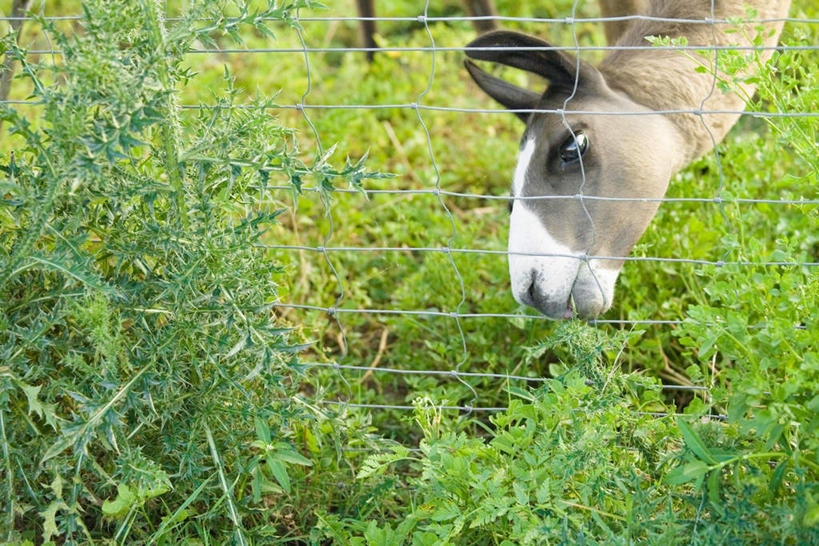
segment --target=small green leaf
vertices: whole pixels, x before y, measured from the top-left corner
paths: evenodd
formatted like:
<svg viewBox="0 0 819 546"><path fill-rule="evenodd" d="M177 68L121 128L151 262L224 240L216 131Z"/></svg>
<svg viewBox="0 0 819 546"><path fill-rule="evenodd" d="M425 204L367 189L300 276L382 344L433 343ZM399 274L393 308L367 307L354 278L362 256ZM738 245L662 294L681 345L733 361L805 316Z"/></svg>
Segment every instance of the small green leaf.
<svg viewBox="0 0 819 546"><path fill-rule="evenodd" d="M262 476L261 467L257 465L254 468L252 473L254 478L251 481L251 488L253 503L258 504L261 500Z"/></svg>
<svg viewBox="0 0 819 546"><path fill-rule="evenodd" d="M768 492L771 498L775 498L782 483L785 471L787 468L788 459L785 459L780 462L772 473L769 485L769 490Z"/></svg>
<svg viewBox="0 0 819 546"><path fill-rule="evenodd" d="M770 428L768 432L768 438L765 445L765 450L770 451L776 445L785 429L785 425L778 423L774 423Z"/></svg>
<svg viewBox="0 0 819 546"><path fill-rule="evenodd" d="M254 422L256 434L257 439L266 444L269 444L271 441L271 436L269 427L266 421L258 416L254 416Z"/></svg>
<svg viewBox="0 0 819 546"><path fill-rule="evenodd" d="M547 477L543 482L538 488L536 492L536 498L539 504L545 504L550 501L551 495L551 480Z"/></svg>
<svg viewBox="0 0 819 546"><path fill-rule="evenodd" d="M135 503L138 501L137 497L126 484L119 484L117 487L118 495L113 501L109 500L105 500L102 507L102 511L105 516L116 518L121 517L127 514Z"/></svg>
<svg viewBox="0 0 819 546"><path fill-rule="evenodd" d="M803 524L807 527L811 527L819 525L819 503L813 502L808 507L803 518Z"/></svg>
<svg viewBox="0 0 819 546"><path fill-rule="evenodd" d="M158 482L147 488L140 488L137 495L140 500L148 500L162 495L169 491L170 491L170 485L165 482Z"/></svg>
<svg viewBox="0 0 819 546"><path fill-rule="evenodd" d="M53 500L45 510L40 513L43 519L43 540L47 542L50 541L51 537L59 534L56 522L56 515L58 510L67 508L65 504L62 500Z"/></svg>
<svg viewBox="0 0 819 546"><path fill-rule="evenodd" d="M225 356L226 360L234 356L246 346L249 339L249 335L244 335L231 349Z"/></svg>
<svg viewBox="0 0 819 546"><path fill-rule="evenodd" d="M290 494L291 490L289 477L285 465L272 457L266 457L266 463L268 468L273 476L285 491L286 493Z"/></svg>
<svg viewBox="0 0 819 546"><path fill-rule="evenodd" d="M715 506L718 506L720 503L720 474L719 470L712 470L708 476L707 483L708 494L710 502Z"/></svg>
<svg viewBox="0 0 819 546"><path fill-rule="evenodd" d="M432 521L439 522L449 521L455 518L461 514L461 511L456 503L450 501L439 505L435 505L435 511L429 516Z"/></svg>
<svg viewBox="0 0 819 546"><path fill-rule="evenodd" d="M713 456L700 438L693 429L682 417L678 417L677 422L683 436L686 446L699 458L711 464L716 464L717 460Z"/></svg>
<svg viewBox="0 0 819 546"><path fill-rule="evenodd" d="M35 386L29 385L24 383L20 383L20 388L22 389L26 396L29 408L29 415L33 412L37 414L39 417L43 417L43 407L38 398L38 394L42 387L41 385Z"/></svg>
<svg viewBox="0 0 819 546"><path fill-rule="evenodd" d="M277 451L273 456L278 460L290 463L295 464L306 466L312 466L312 462L297 452L295 451L289 450L287 451Z"/></svg>
<svg viewBox="0 0 819 546"><path fill-rule="evenodd" d="M513 488L516 500L519 505L523 506L527 506L529 503L529 495L527 490L524 484L518 481L513 483Z"/></svg>
<svg viewBox="0 0 819 546"><path fill-rule="evenodd" d="M691 481L696 480L704 476L710 469L709 465L702 461L698 460L697 461L691 462L675 469L666 476L666 482L671 485L679 485Z"/></svg>

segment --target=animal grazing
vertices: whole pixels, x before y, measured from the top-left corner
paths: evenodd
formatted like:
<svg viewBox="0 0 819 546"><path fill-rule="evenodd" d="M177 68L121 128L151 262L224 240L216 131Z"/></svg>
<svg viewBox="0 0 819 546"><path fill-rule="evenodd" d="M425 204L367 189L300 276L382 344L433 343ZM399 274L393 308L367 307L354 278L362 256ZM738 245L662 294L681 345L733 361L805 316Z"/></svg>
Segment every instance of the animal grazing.
<svg viewBox="0 0 819 546"><path fill-rule="evenodd" d="M477 38L466 47L468 58L493 62L535 73L550 82L543 93L520 88L491 75L467 59L466 68L479 87L507 109L569 110L577 112L611 112L612 115L516 113L526 123L513 180L509 240L509 265L513 295L519 303L532 306L551 318L596 318L612 305L615 282L625 262L599 257L626 257L648 226L658 208L659 202L594 200L598 197L662 199L673 174L712 149L739 118L739 114L695 114L699 111L742 111L746 104L738 94L713 90L713 74L695 72L699 62L710 66L711 58L696 58L695 52L660 49L620 49L611 51L597 67L577 59L575 55L547 48L551 45L535 37L508 31L494 31ZM689 46L705 47L737 45L749 46L756 33L750 23L744 32L726 32L728 25L672 21L668 19L700 20L746 16L745 4L757 11L759 19L785 18L791 0L600 0L603 16L646 15L655 18L608 22L605 31L611 46L649 46L646 36L686 37ZM782 28L782 22L765 22L764 46L775 46ZM661 114L655 112L672 110L692 113ZM745 84L745 91L753 95L753 87Z"/></svg>

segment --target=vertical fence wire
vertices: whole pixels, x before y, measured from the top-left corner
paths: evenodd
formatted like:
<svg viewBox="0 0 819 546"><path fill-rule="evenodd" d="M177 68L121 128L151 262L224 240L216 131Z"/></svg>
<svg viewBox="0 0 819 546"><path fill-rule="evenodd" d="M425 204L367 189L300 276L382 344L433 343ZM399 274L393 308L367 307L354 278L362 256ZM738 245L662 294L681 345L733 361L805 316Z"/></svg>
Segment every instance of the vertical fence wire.
<svg viewBox="0 0 819 546"><path fill-rule="evenodd" d="M733 225L725 210L725 204L722 199L725 184L724 171L722 167L722 160L718 142L710 126L706 121L702 113L707 102L714 96L717 86L720 63L720 51L713 50L712 70L713 74L710 89L700 104L699 120L708 133L713 148L713 152L718 172L718 187L715 193L714 201L717 205L721 216L730 234L734 231ZM715 46L717 45L717 30L714 23L716 19L715 6L715 0L711 0L710 11L710 25L712 40ZM713 400L709 393L704 399L710 413ZM730 249L726 249L722 256L721 262L726 262L730 253ZM697 521L704 504L700 503L697 513Z"/></svg>
<svg viewBox="0 0 819 546"><path fill-rule="evenodd" d="M451 232L447 248L452 248L457 237L457 226L453 215L440 194L441 188L441 175L433 148L432 137L419 109L415 110L419 122L424 132L429 155L435 175L435 194L448 219L451 226ZM452 317L455 322L460 338L462 349L462 355L454 370L456 374L468 359L468 350L466 337L458 314L466 300L466 291L462 275L452 253L447 251L446 253L449 262L457 279L460 290L460 300ZM425 97L433 87L435 75L437 57L435 51L435 41L427 20L430 0L426 0L423 13L419 18L423 23L432 48L430 73L426 88L418 95L416 104L420 105ZM458 380L469 389L473 396L472 404L473 406L479 395L471 385L456 375Z"/></svg>
<svg viewBox="0 0 819 546"><path fill-rule="evenodd" d="M587 206L584 191L587 181L586 171L582 152L577 154L581 176L581 181L576 194L583 212L591 228L591 238L583 254L579 266L588 270L594 281L597 289L601 294L604 307L607 307L607 297L601 283L588 258L596 244L597 230L595 222ZM560 115L563 126L569 133L577 149L581 148L576 134L566 118L566 111L570 102L576 97L579 88L581 68L580 47L579 39L577 35L575 22L579 0L574 0L570 17L567 21L571 28L572 36L575 48L575 74L572 91L568 97L564 100Z"/></svg>
<svg viewBox="0 0 819 546"><path fill-rule="evenodd" d="M322 254L336 281L338 289L338 294L334 303L329 309L328 314L335 321L340 333L342 343L341 350L342 354L348 354L348 343L344 327L338 315L334 310L341 305L345 294L343 280L335 265L326 249L334 234L335 228L334 218L329 195L322 191L319 195L329 226L322 243ZM307 80L307 85L299 104L299 109L305 121L309 126L314 136L317 149L315 160L317 163L325 161L325 153L318 130L312 121L305 107L307 98L312 90L312 75L308 49L299 20L300 10L297 9L295 30L299 41L302 46Z"/></svg>

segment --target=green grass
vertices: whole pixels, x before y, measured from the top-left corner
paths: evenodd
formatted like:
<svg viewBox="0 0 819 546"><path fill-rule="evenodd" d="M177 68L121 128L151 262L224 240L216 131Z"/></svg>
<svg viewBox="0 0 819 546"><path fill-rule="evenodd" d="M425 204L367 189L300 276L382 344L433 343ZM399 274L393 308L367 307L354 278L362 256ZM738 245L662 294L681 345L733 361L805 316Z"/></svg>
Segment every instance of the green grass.
<svg viewBox="0 0 819 546"><path fill-rule="evenodd" d="M297 110L168 110L168 90L178 104L253 104L258 95L281 105L298 104L308 85L304 55L279 53L171 54L166 77L156 51L159 38L141 11L147 0L116 13L90 1L100 34L77 33L76 22L56 22L46 35L38 23L27 24L19 44L32 50L73 45L82 53L56 72L50 56L31 60L35 76L16 79L11 99L26 99L41 81L47 106L7 108L0 148L0 270L13 272L0 287L0 437L3 469L1 538L10 541L180 542L489 544L537 542L651 543L808 543L819 541L817 406L819 281L814 268L717 267L651 262L629 262L619 280L616 304L603 318L613 320L686 320L685 325L590 325L530 319L462 318L438 317L339 313L345 337L328 313L270 307L276 301L323 307L337 306L340 283L320 252L264 250L255 245L443 247L505 250L508 219L505 201L446 197L447 211L434 195L294 194L295 186L430 190L507 195L522 125L511 115L421 111L433 152L416 113L410 109L307 110L325 150L335 150L320 164L314 132ZM453 255L398 252L330 253L344 291L338 307L476 313L528 313L511 298L504 255ZM817 206L665 203L632 255L718 260L819 262ZM746 117L720 146L722 179L713 154L697 161L672 180L669 197L725 197L816 199L816 118L765 121ZM438 52L430 92L431 56L421 52L379 53L370 65L361 53L310 54L310 104L422 104L462 108L495 107L468 79L460 52ZM819 61L815 51L790 51L765 70L752 109L813 113L819 109ZM299 36L288 22L269 22L274 38L247 19L238 28L239 44L222 27L194 35L195 22L183 22L166 39L183 47L300 48ZM547 384L300 367L299 361L369 367L494 373L553 378ZM358 42L353 23L304 22L303 38L310 47L351 47ZM429 46L429 35L418 22L382 23L379 39L382 46ZM503 15L565 17L573 3L497 1ZM468 22L429 25L437 46L462 46L475 35ZM569 46L574 41L567 25L509 25ZM321 404L339 398L357 403L416 405L416 412L359 410ZM791 24L782 38L789 45L816 44L817 25ZM420 4L403 0L379 5L381 16L418 16ZM498 415L440 412L441 404L512 408ZM602 28L589 22L576 28L581 45L603 45ZM326 10L304 9L302 15L352 15L352 2L344 0ZM80 1L48 2L46 15L80 13ZM191 4L219 12L212 2L169 2L170 15L190 14ZM661 383L711 387L708 396L659 389ZM152 114L122 130L116 113L131 116L148 104ZM460 2L432 3L430 15L459 15ZM168 154L177 149L186 167L175 184ZM811 2L798 1L792 16L819 17ZM386 178L343 166L366 155L365 169L394 175ZM658 419L645 413L685 411L684 420ZM523 85L543 85L510 71L503 75ZM594 2L582 2L578 15L596 16ZM108 133L124 137L106 146L99 139ZM702 417L714 413L728 414L725 424ZM235 16L239 1L223 7Z"/></svg>

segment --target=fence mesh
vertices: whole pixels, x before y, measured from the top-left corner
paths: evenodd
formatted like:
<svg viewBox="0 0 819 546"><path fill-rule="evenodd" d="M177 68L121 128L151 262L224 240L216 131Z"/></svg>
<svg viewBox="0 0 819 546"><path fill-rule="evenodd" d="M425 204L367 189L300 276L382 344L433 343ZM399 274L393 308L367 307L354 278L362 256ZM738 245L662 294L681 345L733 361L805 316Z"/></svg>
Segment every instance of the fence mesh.
<svg viewBox="0 0 819 546"><path fill-rule="evenodd" d="M282 301L272 304L279 312L285 310L325 313L340 331L340 355L348 354L346 315L396 316L408 320L421 316L452 321L458 336L459 354L448 354L449 366L446 370L368 365L343 359L303 363L306 369L331 369L340 375L346 384L346 374L387 374L399 377L421 376L437 380L453 379L463 384L473 396L467 403L441 406L446 410L466 412L503 412L504 407L479 406L479 394L471 381L477 379L534 384L543 383L547 378L513 373L486 373L467 369L470 360L469 339L462 321L477 319L516 320L546 320L542 315L511 309L507 312L465 312L468 292L482 288L466 285L457 256L480 255L505 259L510 255L556 256L576 259L586 264L593 260L655 263L671 266L683 264L714 267L737 266L771 268L792 267L819 268L819 261L731 260L727 252L717 259L695 259L678 256L611 256L590 254L543 254L509 253L497 239L486 248L458 247L459 223L451 208L452 198L493 203L517 200L556 200L580 203L595 232L594 220L585 204L598 201L671 204L696 204L718 207L729 230L734 229L723 209L729 205L743 206L812 207L819 204L815 196L792 198L742 198L727 191L719 145L704 116L741 116L766 119L819 118L819 112L708 110L705 103L717 92L720 51L817 51L819 46L721 46L649 45L643 46L581 45L577 25L639 20L710 26L714 34L721 25L736 25L736 21L716 18L713 0L710 15L699 19L672 19L659 17L631 16L610 18L578 16L578 0L564 17L493 17L431 16L429 0L412 16L366 18L346 14L326 16L303 16L297 11L291 31L295 33L300 47L194 48L190 52L194 64L211 58L232 59L255 55L301 55L306 84L297 103L234 104L231 108L297 111L312 134L317 158L323 157L327 151L312 113L339 110L378 110L388 112L409 111L417 120L417 129L422 136L433 175L427 186L409 189L400 187L348 189L307 186L300 189L301 194L318 198L326 224L320 245L290 244L270 244L265 247L274 252L308 252L320 256L330 272L336 295L333 302ZM586 175L574 195L514 196L449 190L444 184L433 132L426 116L441 112L472 116L517 113L535 113L558 116L567 130L572 131L566 116L581 115L595 116L696 115L711 137L720 182L712 195L654 198L585 196ZM429 99L440 70L461 71L461 64L441 66L441 53L466 53L470 48L436 43L434 24L448 25L487 19L500 23L564 25L570 29L573 45L514 49L567 51L575 56L579 67L581 53L602 54L621 49L661 51L668 50L712 53L713 79L709 94L703 97L699 108L645 112L576 110L571 107L579 82L576 76L574 90L560 109L512 109L466 107L432 103ZM457 302L451 309L407 309L371 308L350 300L335 256L360 253L435 255L444 256L455 282L452 288ZM312 102L314 75L311 60L317 55L375 52L382 55L416 53L430 56L425 85L409 102L322 104ZM373 198L384 196L432 198L450 225L447 243L413 247L346 244L338 240L332 196L362 195ZM429 43L423 46L343 47L310 44L303 29L310 25L357 24L364 20L415 25L423 29ZM643 317L639 319L603 318L590 321L596 325L613 325L620 328L651 326L671 328L684 324L684 317L668 318ZM371 404L339 399L322 402L328 405L390 410L411 410L414 406L403 404ZM80 16L52 16L44 13L38 16L0 17L0 21L30 23L44 20L70 24ZM708 394L708 387L670 382L662 387L666 390ZM819 18L751 19L755 23L819 24ZM29 49L30 56L52 56L56 64L62 51L50 46ZM37 108L36 101L13 96L0 102L20 108ZM180 107L189 111L226 107L202 102L186 102ZM271 186L271 191L292 192L292 186ZM504 290L505 279L498 279L490 289Z"/></svg>

